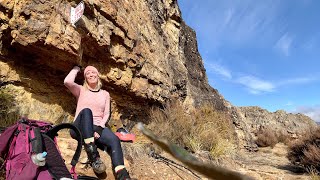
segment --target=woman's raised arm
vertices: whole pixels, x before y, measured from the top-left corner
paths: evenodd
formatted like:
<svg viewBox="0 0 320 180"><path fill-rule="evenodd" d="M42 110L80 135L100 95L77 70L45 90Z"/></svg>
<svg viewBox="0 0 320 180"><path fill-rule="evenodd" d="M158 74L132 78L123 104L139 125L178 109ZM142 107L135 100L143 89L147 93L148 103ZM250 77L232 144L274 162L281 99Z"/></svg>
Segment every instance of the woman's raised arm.
<svg viewBox="0 0 320 180"><path fill-rule="evenodd" d="M77 75L80 71L80 68L77 66L75 66L69 73L65 78L64 80L64 84L71 92L74 96L78 98L80 94L81 86L79 84L75 83L75 79Z"/></svg>

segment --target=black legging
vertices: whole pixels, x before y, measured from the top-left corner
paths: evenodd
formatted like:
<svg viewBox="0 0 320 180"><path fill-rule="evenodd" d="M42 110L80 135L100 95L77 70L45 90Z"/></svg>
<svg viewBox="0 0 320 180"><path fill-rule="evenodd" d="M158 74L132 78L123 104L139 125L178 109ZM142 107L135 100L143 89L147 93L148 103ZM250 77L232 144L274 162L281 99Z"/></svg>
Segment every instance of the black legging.
<svg viewBox="0 0 320 180"><path fill-rule="evenodd" d="M118 137L108 128L103 128L103 130L101 134L100 133L100 138L96 140L98 146L101 145L105 148L103 149L106 150L111 157L111 159L113 167L115 167L119 165L124 165L123 154L120 141ZM74 125L80 130L83 137L83 139L93 137L94 132L94 128L95 129L99 127L93 125L93 117L92 112L89 108L85 108L79 113L75 121L74 120ZM75 133L71 129L70 133L73 138L77 137L76 136Z"/></svg>

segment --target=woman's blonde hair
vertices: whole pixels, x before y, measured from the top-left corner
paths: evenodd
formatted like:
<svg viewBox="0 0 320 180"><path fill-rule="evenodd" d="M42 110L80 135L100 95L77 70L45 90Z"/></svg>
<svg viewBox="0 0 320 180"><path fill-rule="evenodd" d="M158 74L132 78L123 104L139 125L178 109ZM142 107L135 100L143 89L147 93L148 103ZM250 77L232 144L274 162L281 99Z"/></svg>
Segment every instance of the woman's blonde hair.
<svg viewBox="0 0 320 180"><path fill-rule="evenodd" d="M93 89L91 90L96 91L97 91L101 89L102 85L102 83L100 78L98 75L98 81L97 86ZM86 78L85 78L83 86L85 87L85 89L89 90L90 89L88 84Z"/></svg>

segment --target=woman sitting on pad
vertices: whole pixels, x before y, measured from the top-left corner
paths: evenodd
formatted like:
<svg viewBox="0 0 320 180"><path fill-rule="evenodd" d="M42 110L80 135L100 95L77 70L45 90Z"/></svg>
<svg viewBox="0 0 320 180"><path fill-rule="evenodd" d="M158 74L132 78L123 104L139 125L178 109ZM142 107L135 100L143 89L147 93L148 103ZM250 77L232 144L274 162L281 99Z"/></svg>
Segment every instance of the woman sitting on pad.
<svg viewBox="0 0 320 180"><path fill-rule="evenodd" d="M75 83L75 79L81 68L76 65L69 73L64 80L64 84L77 99L77 105L74 123L81 131L84 141L84 147L91 165L94 171L99 174L105 172L106 168L105 164L101 161L99 153L97 149L96 143L100 143L107 149L110 154L117 180L129 180L131 179L124 165L123 153L119 138L108 128L105 127L110 115L110 94L105 90L100 89L102 86L98 70L92 66L87 66L84 71L84 82L83 86ZM71 131L71 136L75 138L75 133Z"/></svg>

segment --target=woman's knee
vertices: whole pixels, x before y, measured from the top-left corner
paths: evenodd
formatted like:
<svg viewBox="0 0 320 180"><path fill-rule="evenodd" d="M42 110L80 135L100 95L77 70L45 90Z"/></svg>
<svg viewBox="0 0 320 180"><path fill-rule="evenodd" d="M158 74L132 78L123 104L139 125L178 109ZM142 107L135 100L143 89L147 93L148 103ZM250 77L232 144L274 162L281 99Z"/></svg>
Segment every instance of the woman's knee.
<svg viewBox="0 0 320 180"><path fill-rule="evenodd" d="M119 144L120 146L120 139L115 135L114 134L111 138L111 142L113 142L115 144Z"/></svg>
<svg viewBox="0 0 320 180"><path fill-rule="evenodd" d="M93 117L92 110L88 108L86 108L82 109L79 113L78 118L77 116L76 121L80 121L78 122L82 125L84 124L88 125L89 123L90 127L93 122Z"/></svg>
<svg viewBox="0 0 320 180"><path fill-rule="evenodd" d="M109 136L108 135L107 139L109 142L118 143L120 144L120 139L115 135L113 134Z"/></svg>
<svg viewBox="0 0 320 180"><path fill-rule="evenodd" d="M81 114L85 114L92 115L92 110L88 108L85 108L80 111Z"/></svg>
<svg viewBox="0 0 320 180"><path fill-rule="evenodd" d="M101 143L111 146L116 146L120 145L120 139L110 130L106 128L105 128L102 133L101 137L98 139L102 142Z"/></svg>

